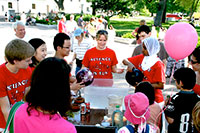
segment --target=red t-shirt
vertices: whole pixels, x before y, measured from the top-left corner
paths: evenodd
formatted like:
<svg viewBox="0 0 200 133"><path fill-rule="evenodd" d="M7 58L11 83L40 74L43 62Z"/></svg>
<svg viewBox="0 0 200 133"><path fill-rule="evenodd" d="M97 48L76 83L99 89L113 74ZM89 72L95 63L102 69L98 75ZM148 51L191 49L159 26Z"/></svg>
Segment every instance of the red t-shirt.
<svg viewBox="0 0 200 133"><path fill-rule="evenodd" d="M163 65L162 61L158 61L149 69L145 71L142 70L141 66L144 56L145 55L142 54L129 58L128 59L136 68L143 72L144 76L143 82L144 81L150 81L148 82L153 83L160 82L165 83L165 79L164 64ZM162 90L160 89L154 89L155 91L155 101L158 103L165 101L164 100L162 93Z"/></svg>
<svg viewBox="0 0 200 133"><path fill-rule="evenodd" d="M196 94L200 96L200 85L197 84L196 83L193 89L193 90Z"/></svg>
<svg viewBox="0 0 200 133"><path fill-rule="evenodd" d="M10 104L12 105L13 104L16 102L20 101L24 98L25 88L30 86L30 80L32 72L31 68L29 67L26 69L19 69L19 71L15 74L10 72L7 68L5 64L5 63L1 65L0 66L0 97L3 97L8 96ZM4 117L2 113L1 108L0 107L0 128L5 128L5 124L6 125Z"/></svg>
<svg viewBox="0 0 200 133"><path fill-rule="evenodd" d="M58 29L59 33L66 33L67 31L65 23L63 20L60 20L58 25Z"/></svg>
<svg viewBox="0 0 200 133"><path fill-rule="evenodd" d="M108 48L107 48L104 50L97 50L96 47L95 47L86 51L85 56L84 54L84 58L82 62L82 63L84 66L89 68L92 72L94 76L94 78L98 78L111 79L113 78L112 73L112 66L116 65L118 63L115 52L112 50Z"/></svg>

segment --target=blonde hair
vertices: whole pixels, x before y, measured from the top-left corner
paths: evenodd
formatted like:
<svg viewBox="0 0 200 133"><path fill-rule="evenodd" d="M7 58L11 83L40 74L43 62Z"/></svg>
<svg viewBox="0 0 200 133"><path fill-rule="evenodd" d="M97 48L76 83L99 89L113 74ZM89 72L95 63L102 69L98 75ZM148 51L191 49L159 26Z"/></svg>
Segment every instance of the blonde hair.
<svg viewBox="0 0 200 133"><path fill-rule="evenodd" d="M99 30L96 34L96 39L99 40L100 36L103 35L105 36L106 40L108 40L108 32L105 30Z"/></svg>
<svg viewBox="0 0 200 133"><path fill-rule="evenodd" d="M192 111L192 114L193 122L195 126L199 133L200 131L200 100L199 103L198 101Z"/></svg>
<svg viewBox="0 0 200 133"><path fill-rule="evenodd" d="M24 41L19 39L15 39L11 41L7 44L7 45L5 49L5 55L6 59L9 63L14 64L14 60L16 60L20 61L28 58L33 56L35 52L34 48L27 42Z"/></svg>

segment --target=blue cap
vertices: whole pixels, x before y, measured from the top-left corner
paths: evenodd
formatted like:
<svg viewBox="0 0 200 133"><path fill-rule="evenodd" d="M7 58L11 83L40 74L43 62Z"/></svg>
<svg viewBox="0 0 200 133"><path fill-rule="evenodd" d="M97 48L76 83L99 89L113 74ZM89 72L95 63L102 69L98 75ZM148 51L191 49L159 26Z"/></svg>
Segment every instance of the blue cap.
<svg viewBox="0 0 200 133"><path fill-rule="evenodd" d="M76 36L80 36L81 34L82 32L83 34L83 30L80 28L79 28L75 30L74 33L75 38Z"/></svg>

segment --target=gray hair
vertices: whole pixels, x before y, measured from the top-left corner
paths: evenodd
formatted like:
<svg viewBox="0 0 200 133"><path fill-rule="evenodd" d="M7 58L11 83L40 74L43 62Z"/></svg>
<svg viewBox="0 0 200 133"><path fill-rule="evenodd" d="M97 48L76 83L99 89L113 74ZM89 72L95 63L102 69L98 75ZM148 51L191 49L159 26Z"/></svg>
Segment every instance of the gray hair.
<svg viewBox="0 0 200 133"><path fill-rule="evenodd" d="M17 29L17 26L20 25L25 27L25 24L21 21L17 21L13 24L13 28L16 29Z"/></svg>

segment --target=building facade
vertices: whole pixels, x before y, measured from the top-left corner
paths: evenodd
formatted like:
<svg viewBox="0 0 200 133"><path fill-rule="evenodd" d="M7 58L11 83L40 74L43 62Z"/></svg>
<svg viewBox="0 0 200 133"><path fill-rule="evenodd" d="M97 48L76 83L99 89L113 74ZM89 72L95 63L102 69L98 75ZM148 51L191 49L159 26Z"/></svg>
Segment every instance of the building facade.
<svg viewBox="0 0 200 133"><path fill-rule="evenodd" d="M48 14L50 12L59 12L58 7L54 0L0 0L0 15L5 15L6 11L8 14L8 15L13 12L21 14L23 12L27 13L30 12L34 14L40 13L44 14ZM64 3L64 11L62 12L69 13L77 13L92 14L92 12L91 3L86 2L86 0L65 0Z"/></svg>

